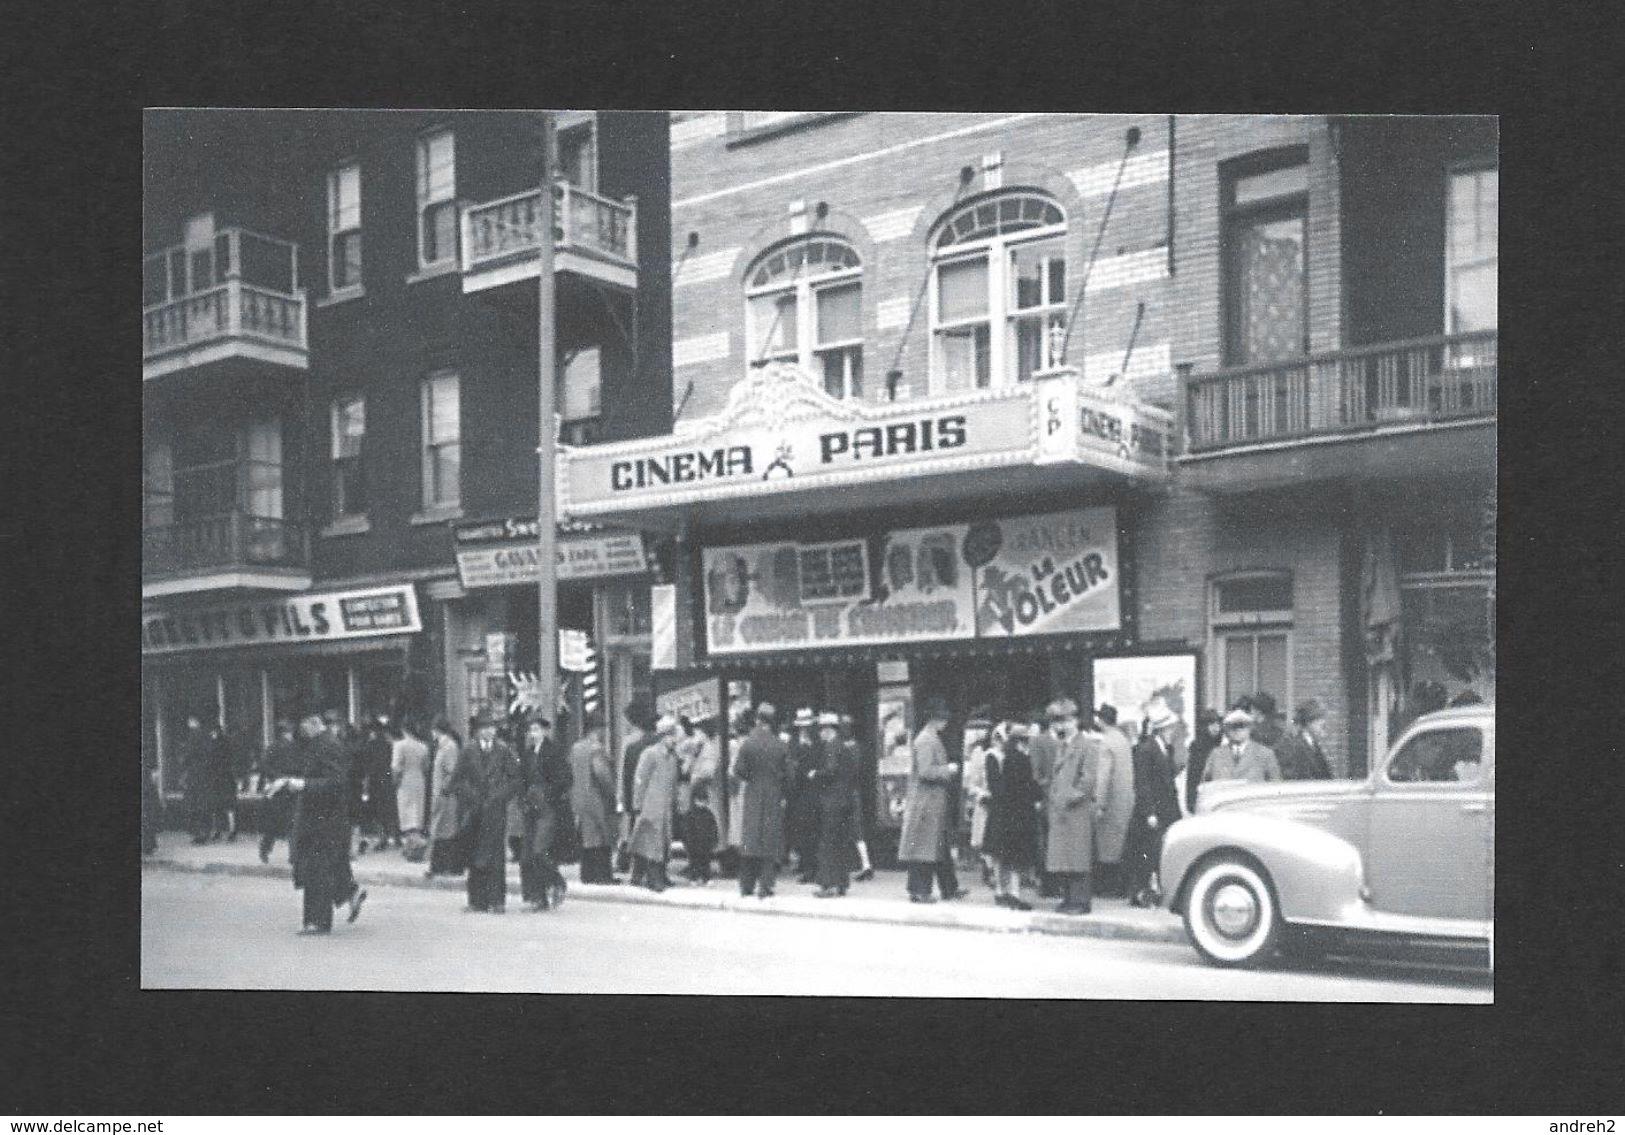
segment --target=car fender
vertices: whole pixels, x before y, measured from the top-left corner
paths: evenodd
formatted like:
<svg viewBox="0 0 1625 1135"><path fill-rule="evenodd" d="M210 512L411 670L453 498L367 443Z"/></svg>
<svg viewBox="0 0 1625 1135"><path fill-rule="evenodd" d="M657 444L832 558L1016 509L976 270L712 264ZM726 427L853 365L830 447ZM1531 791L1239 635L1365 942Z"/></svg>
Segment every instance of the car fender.
<svg viewBox="0 0 1625 1135"><path fill-rule="evenodd" d="M1180 914L1196 867L1213 853L1233 852L1257 861L1269 875L1284 920L1342 924L1359 918L1364 908L1364 877L1362 853L1353 844L1322 829L1288 819L1237 809L1195 815L1175 822L1168 831L1161 859L1164 883L1172 883L1170 908Z"/></svg>

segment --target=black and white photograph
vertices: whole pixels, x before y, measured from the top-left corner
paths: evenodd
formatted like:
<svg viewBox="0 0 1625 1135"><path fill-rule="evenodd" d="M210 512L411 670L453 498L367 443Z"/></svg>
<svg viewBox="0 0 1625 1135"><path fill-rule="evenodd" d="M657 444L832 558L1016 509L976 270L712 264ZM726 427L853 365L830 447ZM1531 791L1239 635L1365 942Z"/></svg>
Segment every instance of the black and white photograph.
<svg viewBox="0 0 1625 1135"><path fill-rule="evenodd" d="M1499 121L1494 116L933 110L317 109L151 106L142 113L139 982L141 989L1494 1004Z"/></svg>

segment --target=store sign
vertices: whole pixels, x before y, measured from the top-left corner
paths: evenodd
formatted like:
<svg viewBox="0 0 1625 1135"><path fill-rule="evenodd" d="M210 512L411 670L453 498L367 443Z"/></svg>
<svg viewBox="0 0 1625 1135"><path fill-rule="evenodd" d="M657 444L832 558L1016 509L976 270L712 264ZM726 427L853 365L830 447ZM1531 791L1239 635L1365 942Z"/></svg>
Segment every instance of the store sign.
<svg viewBox="0 0 1625 1135"><path fill-rule="evenodd" d="M786 543L710 548L703 553L709 646L713 653L740 653L972 637L975 623L970 570L962 558L966 525L949 525L810 544Z"/></svg>
<svg viewBox="0 0 1625 1135"><path fill-rule="evenodd" d="M1032 399L1026 390L982 392L925 403L874 404L833 399L795 367L777 365L757 372L736 386L723 413L665 437L575 450L570 454L566 474L569 501L599 511L697 499L789 491L870 480L891 475L1015 463L1030 454L1033 432Z"/></svg>
<svg viewBox="0 0 1625 1135"><path fill-rule="evenodd" d="M721 712L721 679L708 679L657 695L656 702L657 713L688 717L692 721L700 721L710 717L718 717Z"/></svg>
<svg viewBox="0 0 1625 1135"><path fill-rule="evenodd" d="M558 539L556 546L557 579L565 581L644 573L648 567L642 537L636 533L606 533ZM534 537L535 523L530 523L531 535L527 541L492 544L460 538L456 554L462 584L466 589L540 583L541 554ZM516 522L492 522L476 530L506 531Z"/></svg>
<svg viewBox="0 0 1625 1135"><path fill-rule="evenodd" d="M999 638L1055 633L1117 631L1121 625L1118 545L1115 508L1099 507L1057 513L978 522L968 537L967 558L977 569L977 634L982 637Z"/></svg>
<svg viewBox="0 0 1625 1135"><path fill-rule="evenodd" d="M1124 390L1081 383L1073 371L1060 369L1037 380L1033 385L1039 401L1041 422L1038 460L1080 462L1135 475L1162 475L1173 452L1174 419L1166 410L1137 401Z"/></svg>
<svg viewBox="0 0 1625 1135"><path fill-rule="evenodd" d="M159 654L204 649L341 640L416 632L422 629L413 585L403 585L338 592L304 594L289 598L229 604L197 609L144 614L143 618L142 653Z"/></svg>
<svg viewBox="0 0 1625 1135"><path fill-rule="evenodd" d="M713 655L984 637L995 638L1120 629L1119 566L1115 508L1105 507L898 531L813 543L782 543L706 548L703 557L708 644Z"/></svg>

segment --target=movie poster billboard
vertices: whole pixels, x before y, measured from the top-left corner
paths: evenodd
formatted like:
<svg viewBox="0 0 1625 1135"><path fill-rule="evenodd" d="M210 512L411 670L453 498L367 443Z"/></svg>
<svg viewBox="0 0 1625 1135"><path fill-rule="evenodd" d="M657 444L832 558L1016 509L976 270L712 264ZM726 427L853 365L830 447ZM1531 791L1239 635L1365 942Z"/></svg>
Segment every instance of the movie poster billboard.
<svg viewBox="0 0 1625 1135"><path fill-rule="evenodd" d="M1003 638L1062 633L1115 631L1121 628L1118 539L1115 508L1095 507L1048 514L986 520L970 525L964 541L964 559L975 572L977 636L987 638Z"/></svg>
<svg viewBox="0 0 1625 1135"><path fill-rule="evenodd" d="M709 649L714 655L969 638L975 634L971 573L963 554L966 524L902 530L812 543L781 543L709 548L704 551L704 582Z"/></svg>

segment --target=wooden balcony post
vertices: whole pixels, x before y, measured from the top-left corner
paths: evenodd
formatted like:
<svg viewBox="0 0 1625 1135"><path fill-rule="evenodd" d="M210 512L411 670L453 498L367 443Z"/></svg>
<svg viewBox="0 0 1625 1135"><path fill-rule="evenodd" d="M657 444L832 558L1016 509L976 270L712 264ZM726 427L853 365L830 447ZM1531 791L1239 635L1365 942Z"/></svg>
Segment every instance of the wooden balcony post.
<svg viewBox="0 0 1625 1135"><path fill-rule="evenodd" d="M637 245L637 218L638 198L636 194L628 194L625 199L627 207L626 241L625 258L634 264L638 263L639 259Z"/></svg>

